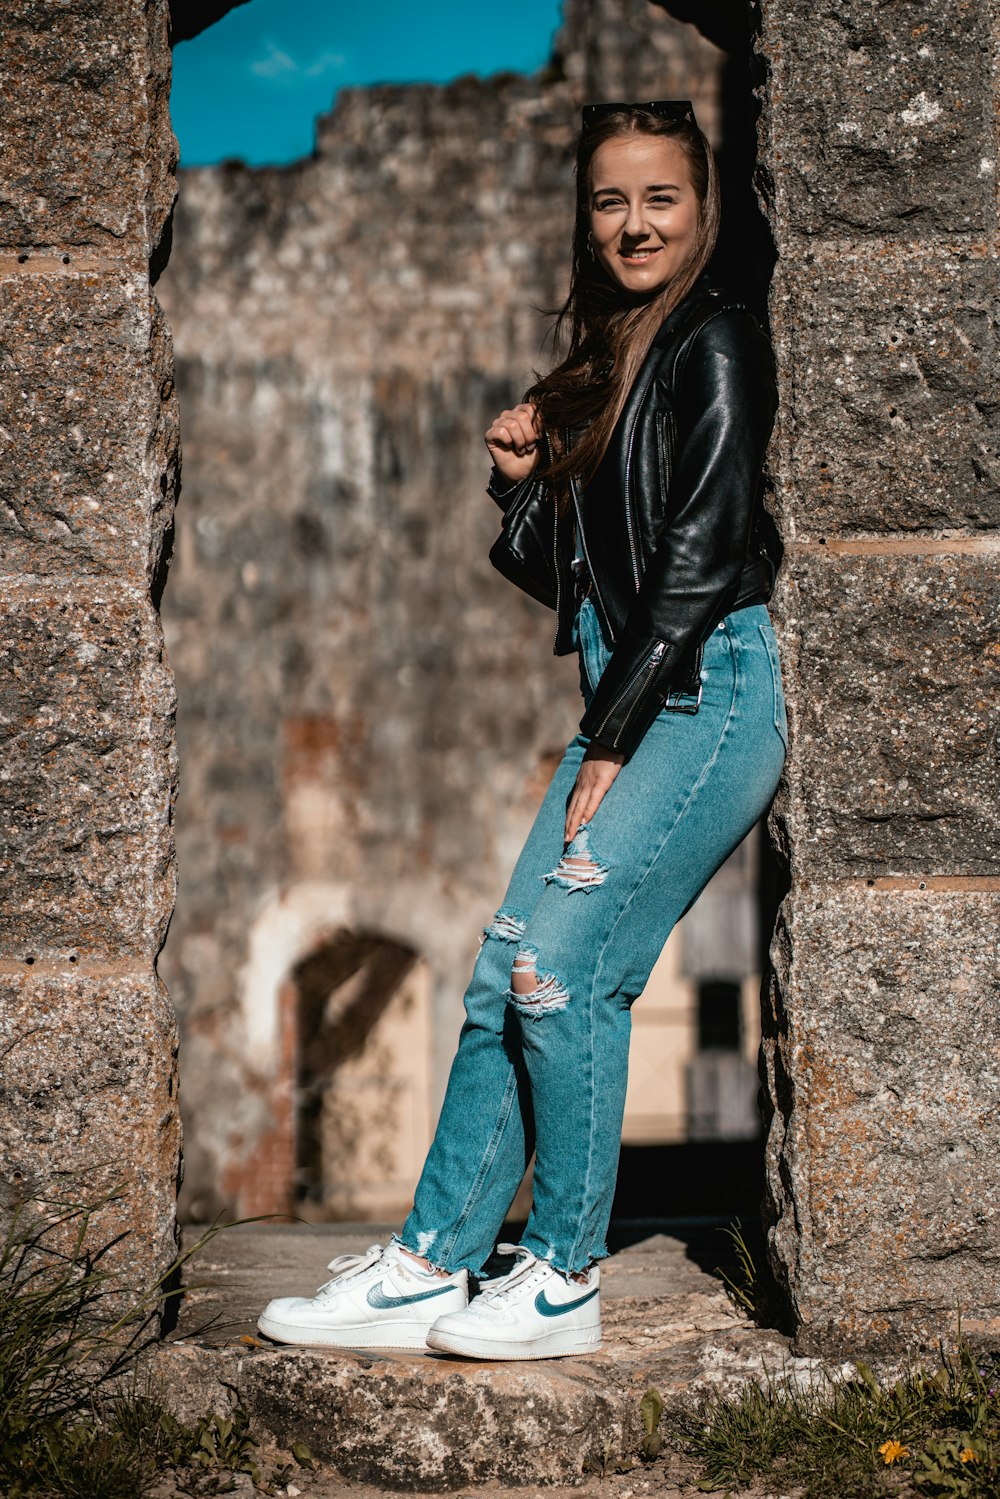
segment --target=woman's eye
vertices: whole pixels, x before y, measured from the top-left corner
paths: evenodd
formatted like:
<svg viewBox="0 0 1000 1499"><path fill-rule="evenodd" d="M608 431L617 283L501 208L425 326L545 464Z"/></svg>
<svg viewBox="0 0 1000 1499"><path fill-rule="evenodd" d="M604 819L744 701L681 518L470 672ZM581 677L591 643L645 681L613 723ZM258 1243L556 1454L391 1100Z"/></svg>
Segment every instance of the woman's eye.
<svg viewBox="0 0 1000 1499"><path fill-rule="evenodd" d="M677 201L675 197L667 194L655 195L650 200L654 203L667 204L673 204Z"/></svg>

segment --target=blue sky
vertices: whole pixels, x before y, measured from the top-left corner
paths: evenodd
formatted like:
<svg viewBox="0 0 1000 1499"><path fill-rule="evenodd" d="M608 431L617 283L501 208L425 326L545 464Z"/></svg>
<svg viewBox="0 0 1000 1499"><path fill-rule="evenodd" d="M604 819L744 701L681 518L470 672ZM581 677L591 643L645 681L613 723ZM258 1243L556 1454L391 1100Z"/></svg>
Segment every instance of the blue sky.
<svg viewBox="0 0 1000 1499"><path fill-rule="evenodd" d="M171 108L183 166L206 165L233 156L255 165L283 163L309 153L314 145L314 116L329 110L339 86L408 81L443 82L468 72L487 74L502 70L535 71L548 59L561 8L560 0L506 0L505 5L469 5L467 0L439 0L421 7L398 0L349 4L342 0L249 0L199 36L174 48Z"/></svg>

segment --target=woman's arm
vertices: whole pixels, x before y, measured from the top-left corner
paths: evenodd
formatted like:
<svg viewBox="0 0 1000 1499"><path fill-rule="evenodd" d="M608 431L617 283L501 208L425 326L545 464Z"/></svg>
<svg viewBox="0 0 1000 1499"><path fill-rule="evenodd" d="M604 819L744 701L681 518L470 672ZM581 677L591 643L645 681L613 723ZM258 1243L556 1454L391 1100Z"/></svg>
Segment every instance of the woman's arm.
<svg viewBox="0 0 1000 1499"><path fill-rule="evenodd" d="M777 405L771 346L750 313L727 309L700 327L677 377L678 446L669 493L670 520L647 567L633 605L580 728L600 746L629 757L662 707L677 665L703 638L735 599L745 561L760 475Z"/></svg>

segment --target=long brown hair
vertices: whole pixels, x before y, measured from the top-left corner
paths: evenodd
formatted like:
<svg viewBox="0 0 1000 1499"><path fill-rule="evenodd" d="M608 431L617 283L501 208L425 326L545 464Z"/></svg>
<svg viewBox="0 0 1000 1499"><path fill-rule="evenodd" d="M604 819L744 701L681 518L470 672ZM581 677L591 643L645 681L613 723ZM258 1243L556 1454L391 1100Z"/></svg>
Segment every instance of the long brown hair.
<svg viewBox="0 0 1000 1499"><path fill-rule="evenodd" d="M594 473L604 453L638 371L663 321L688 293L707 266L718 235L720 211L719 174L709 142L693 119L665 119L638 105L609 114L581 132L575 168L577 209L574 229L569 292L551 331L556 343L569 330L568 348L564 359L526 393L525 400L537 406L553 457L536 472L549 479L557 498L565 494L571 473L585 483ZM663 289L639 305L628 298L589 251L590 217L589 166L598 148L613 138L639 134L673 139L685 152L699 204L698 233L691 257ZM587 429L569 452L564 449L563 430L584 425Z"/></svg>

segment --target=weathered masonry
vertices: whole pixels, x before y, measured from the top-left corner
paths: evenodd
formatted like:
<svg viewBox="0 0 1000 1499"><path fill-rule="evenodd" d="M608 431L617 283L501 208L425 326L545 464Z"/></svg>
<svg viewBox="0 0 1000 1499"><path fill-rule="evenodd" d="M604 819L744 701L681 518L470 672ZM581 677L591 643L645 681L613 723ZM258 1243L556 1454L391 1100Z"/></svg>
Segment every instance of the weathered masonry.
<svg viewBox="0 0 1000 1499"><path fill-rule="evenodd" d="M995 109L1000 4L762 0L753 8L762 105L761 180L779 256L769 304L783 384L780 426L772 451L776 506L788 549L776 609L790 711L791 753L772 823L790 868L765 1019L771 1243L805 1351L948 1334L961 1305L964 1330L994 1339L1000 1328L997 1167L1000 1128L995 951L998 840L994 710L997 676L997 225ZM0 50L5 152L0 198L0 546L4 627L0 641L1 857L5 882L0 1030L0 1191L6 1202L32 1186L56 1190L87 1169L95 1190L125 1189L107 1223L132 1230L128 1254L138 1280L149 1278L171 1257L179 1141L173 1016L154 968L172 906L173 698L157 612L179 460L169 336L150 286L165 262L176 150L168 119L169 19L167 0L7 0ZM583 52L614 56L614 36L645 0L593 0Z"/></svg>
<svg viewBox="0 0 1000 1499"><path fill-rule="evenodd" d="M149 285L165 254L165 231L173 199L176 142L169 125L169 15L165 0L124 4L106 0L13 0L4 7L0 69L4 145L0 213L0 553L3 623L0 638L0 698L3 918L1 957L0 1189L8 1200L32 1189L94 1198L125 1189L101 1217L101 1238L130 1229L126 1258L139 1282L154 1277L172 1257L179 1139L174 1018L154 965L175 899L171 819L174 786L173 695L156 606L176 487L178 426L169 331Z"/></svg>
<svg viewBox="0 0 1000 1499"><path fill-rule="evenodd" d="M779 918L764 1048L771 1115L768 1160L772 1252L791 1299L802 1349L954 1333L957 1306L969 1335L1000 1335L1000 1065L996 946L1000 840L995 719L1000 660L997 577L1000 410L997 289L996 4L825 3L761 0L759 54L765 70L761 176L779 257L771 292L771 316L781 374L781 430L771 454L787 558L777 612L790 693L791 753L773 824L789 860L791 886Z"/></svg>

